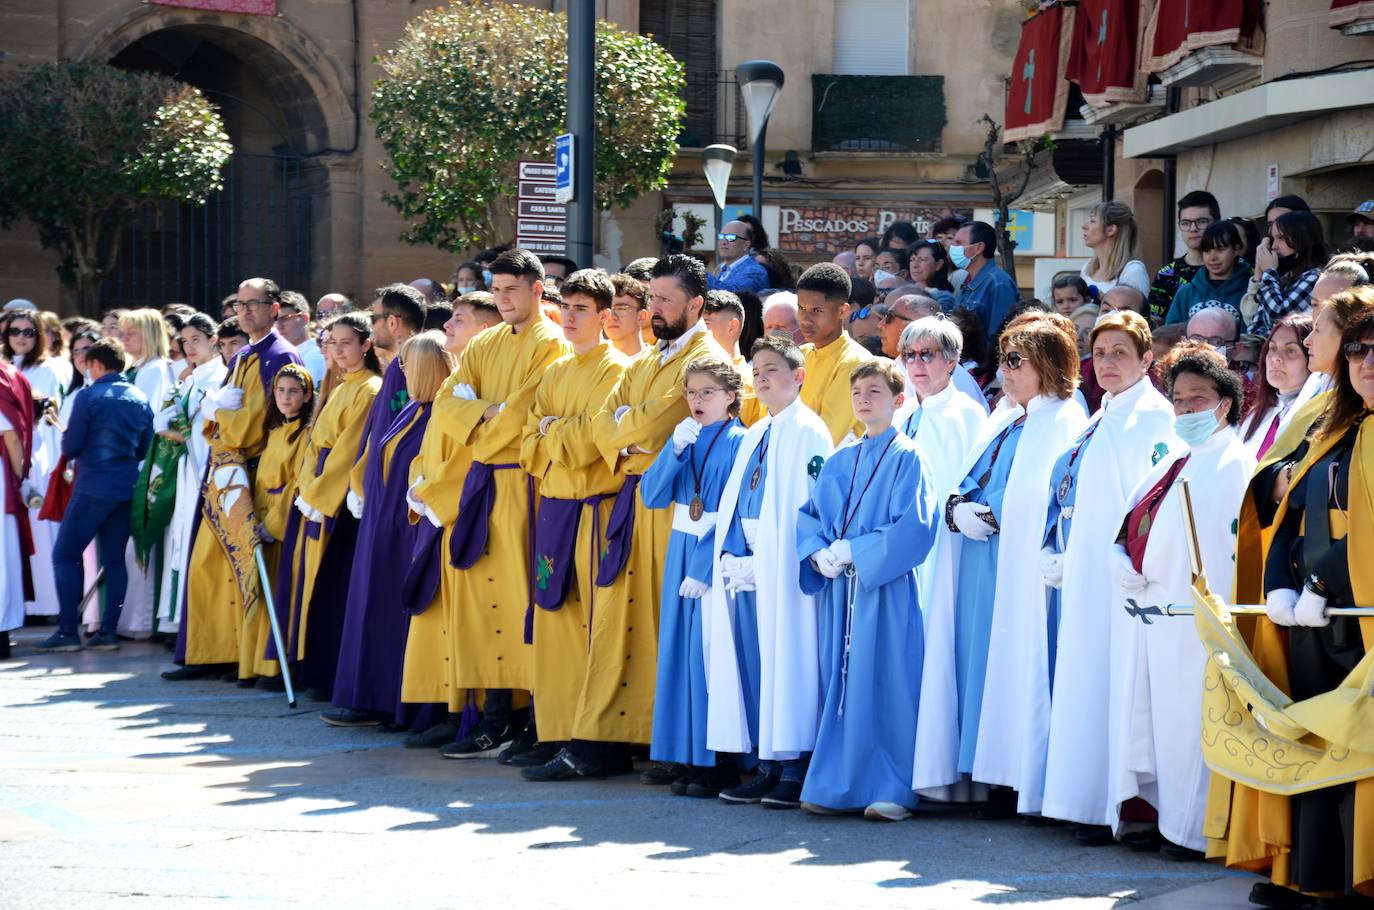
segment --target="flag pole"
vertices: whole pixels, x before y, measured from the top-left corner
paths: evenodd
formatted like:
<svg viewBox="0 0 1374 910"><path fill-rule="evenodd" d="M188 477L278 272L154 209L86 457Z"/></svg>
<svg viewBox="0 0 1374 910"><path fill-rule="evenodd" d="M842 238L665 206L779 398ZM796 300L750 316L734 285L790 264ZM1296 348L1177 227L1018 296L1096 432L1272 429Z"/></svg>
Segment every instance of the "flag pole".
<svg viewBox="0 0 1374 910"><path fill-rule="evenodd" d="M264 606L267 612L271 631L278 656L289 706L295 708L297 704L289 667L289 655L282 634L271 593L271 588L265 563L262 555L261 546L254 546L254 556L262 585Z"/></svg>

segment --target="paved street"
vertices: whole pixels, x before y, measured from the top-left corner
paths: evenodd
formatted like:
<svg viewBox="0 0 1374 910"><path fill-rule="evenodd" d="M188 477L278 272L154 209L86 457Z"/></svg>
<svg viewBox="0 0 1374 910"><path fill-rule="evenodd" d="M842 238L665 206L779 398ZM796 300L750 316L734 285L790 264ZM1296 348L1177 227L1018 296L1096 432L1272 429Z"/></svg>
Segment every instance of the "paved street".
<svg viewBox="0 0 1374 910"><path fill-rule="evenodd" d="M1242 907L1252 879L1202 864L1179 864L1114 848L1078 848L1064 831L930 814L893 826L678 798L628 778L601 783L529 784L493 762L459 762L400 747L398 737L369 730L338 730L319 723L317 704L289 710L283 697L216 682L164 683L156 674L169 665L161 647L128 644L118 654L34 655L27 646L45 629L16 632L15 659L0 663L0 903L7 908L258 906L457 907L475 904L520 907L705 907L742 897L766 906L965 907L1016 903L1052 907Z"/></svg>

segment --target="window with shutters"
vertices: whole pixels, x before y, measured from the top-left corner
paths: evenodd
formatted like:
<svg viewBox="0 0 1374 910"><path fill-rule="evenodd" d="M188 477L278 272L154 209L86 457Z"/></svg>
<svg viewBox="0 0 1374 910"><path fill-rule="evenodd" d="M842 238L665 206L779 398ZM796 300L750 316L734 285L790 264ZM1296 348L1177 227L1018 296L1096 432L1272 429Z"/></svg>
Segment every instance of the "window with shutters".
<svg viewBox="0 0 1374 910"><path fill-rule="evenodd" d="M910 17L909 0L835 0L834 47L831 73L838 75L905 75L909 73Z"/></svg>
<svg viewBox="0 0 1374 910"><path fill-rule="evenodd" d="M716 143L727 143L742 147L744 140L744 113L732 73L720 71L718 35L718 0L640 0L639 32L650 35L685 66L687 117L679 143L685 147L703 147Z"/></svg>

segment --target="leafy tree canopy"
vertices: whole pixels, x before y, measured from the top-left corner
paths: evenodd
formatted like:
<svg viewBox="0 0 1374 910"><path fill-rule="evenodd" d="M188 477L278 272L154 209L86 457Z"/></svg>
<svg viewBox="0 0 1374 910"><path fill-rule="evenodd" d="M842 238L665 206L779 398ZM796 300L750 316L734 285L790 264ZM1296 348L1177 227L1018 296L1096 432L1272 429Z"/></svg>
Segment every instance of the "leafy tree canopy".
<svg viewBox="0 0 1374 910"><path fill-rule="evenodd" d="M566 15L491 0L467 0L426 12L410 22L398 44L376 61L386 75L373 87L371 115L389 159L383 166L397 187L383 197L411 223L401 239L453 251L499 242L497 222L511 214L519 160L552 160L554 140L563 129L566 114L567 28ZM683 66L651 39L598 20L596 36L596 194L599 207L624 206L643 193L663 186L672 165L685 108Z"/></svg>

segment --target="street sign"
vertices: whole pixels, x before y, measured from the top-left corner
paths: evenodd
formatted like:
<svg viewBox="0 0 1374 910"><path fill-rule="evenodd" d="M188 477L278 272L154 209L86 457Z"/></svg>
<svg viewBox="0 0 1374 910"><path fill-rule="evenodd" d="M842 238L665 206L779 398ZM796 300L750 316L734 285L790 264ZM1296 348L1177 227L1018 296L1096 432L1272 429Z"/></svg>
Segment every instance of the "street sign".
<svg viewBox="0 0 1374 910"><path fill-rule="evenodd" d="M516 245L538 255L564 255L566 248L567 218L566 206L556 201L561 168L557 163L522 161L518 165L518 188L516 214Z"/></svg>
<svg viewBox="0 0 1374 910"><path fill-rule="evenodd" d="M574 190L573 186L575 162L574 149L574 138L572 134L566 133L558 136L556 141L555 156L555 201L565 204L574 200Z"/></svg>

